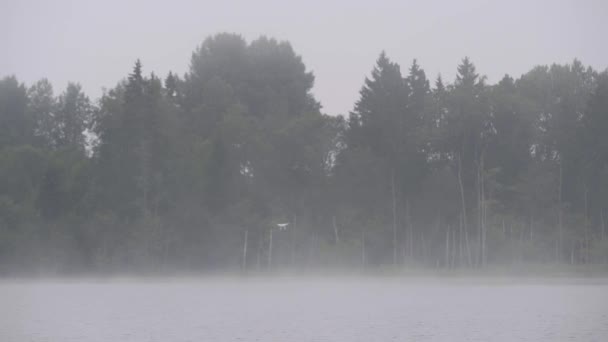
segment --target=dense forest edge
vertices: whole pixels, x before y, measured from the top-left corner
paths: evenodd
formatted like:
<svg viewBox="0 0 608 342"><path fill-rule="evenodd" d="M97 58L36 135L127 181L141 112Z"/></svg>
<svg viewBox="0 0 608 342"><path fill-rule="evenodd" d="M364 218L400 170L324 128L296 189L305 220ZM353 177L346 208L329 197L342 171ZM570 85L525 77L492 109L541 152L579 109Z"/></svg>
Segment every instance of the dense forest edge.
<svg viewBox="0 0 608 342"><path fill-rule="evenodd" d="M459 63L455 80L429 79L416 59L404 70L382 51L362 86L359 98L348 115L328 115L311 93L315 78L288 42L263 37L247 43L240 35L223 33L208 37L192 54L189 70L183 75L159 75L146 71L138 59L128 75L96 100L91 100L75 82L57 94L46 78L27 86L11 75L0 79L0 275L41 274L215 272L246 270L264 272L328 270L439 270L443 271L593 269L608 269L608 70L598 71L576 60L564 65L536 66L516 79L506 74L497 84L489 84L467 57Z"/></svg>

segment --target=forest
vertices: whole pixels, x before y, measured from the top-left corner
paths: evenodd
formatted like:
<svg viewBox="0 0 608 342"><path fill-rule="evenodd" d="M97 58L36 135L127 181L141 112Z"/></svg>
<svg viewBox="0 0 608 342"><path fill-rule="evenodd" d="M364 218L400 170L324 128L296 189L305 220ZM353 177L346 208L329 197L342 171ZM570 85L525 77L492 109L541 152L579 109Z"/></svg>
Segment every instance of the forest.
<svg viewBox="0 0 608 342"><path fill-rule="evenodd" d="M608 259L608 70L595 70L576 59L569 64L538 65L519 77L507 76L491 85L468 57L462 58L453 81L426 75L419 61L407 61L403 68L383 52L370 66L351 113L326 113L313 95L314 76L288 42L262 37L249 42L237 34L222 33L206 38L193 52L187 73L160 75L145 69L145 61L134 61L133 70L98 99L89 98L77 82L57 91L46 78L27 86L11 75L0 79L0 275L25 273L64 274L119 272L200 272L242 270L371 269L380 268L480 269L512 264L607 265Z"/></svg>

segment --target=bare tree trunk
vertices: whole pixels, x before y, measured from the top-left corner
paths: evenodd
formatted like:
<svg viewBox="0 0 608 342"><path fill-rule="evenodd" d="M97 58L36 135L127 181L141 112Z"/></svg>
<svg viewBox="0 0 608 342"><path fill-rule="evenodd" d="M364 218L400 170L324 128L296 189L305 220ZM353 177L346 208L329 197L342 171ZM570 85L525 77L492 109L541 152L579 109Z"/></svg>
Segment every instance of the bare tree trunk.
<svg viewBox="0 0 608 342"><path fill-rule="evenodd" d="M605 238L605 224L604 213L603 209L600 210L601 228L601 240L603 241Z"/></svg>
<svg viewBox="0 0 608 342"><path fill-rule="evenodd" d="M361 232L362 236L361 241L361 254L362 260L361 258L362 263L362 267L365 267L366 265L366 250L365 246L366 244L365 229L362 229Z"/></svg>
<svg viewBox="0 0 608 342"><path fill-rule="evenodd" d="M574 265L575 261L575 257L574 256L575 250L574 246L571 246L570 255L570 264L573 265Z"/></svg>
<svg viewBox="0 0 608 342"><path fill-rule="evenodd" d="M258 244L256 254L256 267L259 271L261 268L261 253L263 238L260 237L258 233Z"/></svg>
<svg viewBox="0 0 608 342"><path fill-rule="evenodd" d="M480 267L484 267L486 263L486 200L486 196L484 174L485 165L484 160L484 150L482 150L480 157L478 173L479 185L479 230L480 246L479 256L480 254L479 265Z"/></svg>
<svg viewBox="0 0 608 342"><path fill-rule="evenodd" d="M273 231L272 226L269 231L269 238L268 257L268 268L270 269L272 265L272 261L273 245Z"/></svg>
<svg viewBox="0 0 608 342"><path fill-rule="evenodd" d="M584 242L582 248L582 262L587 264L589 256L588 253L590 244L589 231L588 233L589 226L588 203L588 187L586 183L584 183Z"/></svg>
<svg viewBox="0 0 608 342"><path fill-rule="evenodd" d="M510 243L514 243L516 241L516 237L514 231L514 227L517 221L517 219L512 219L509 225L509 241ZM512 259L511 257L512 264L515 264L517 262L517 258L519 253L511 255Z"/></svg>
<svg viewBox="0 0 608 342"><path fill-rule="evenodd" d="M408 248L407 250L409 255L410 259L412 259L414 254L413 231L413 226L411 222L410 207L410 205L409 198L406 198L405 208L406 212L406 221L408 236L407 240Z"/></svg>
<svg viewBox="0 0 608 342"><path fill-rule="evenodd" d="M463 228L462 215L459 215L458 238L458 253L456 261L458 266L462 266L464 263L463 264L464 256L464 239ZM456 241L454 241L455 245ZM455 250L453 253L455 254Z"/></svg>
<svg viewBox="0 0 608 342"><path fill-rule="evenodd" d="M426 261L427 253L427 245L426 243L424 231L421 231L421 241L422 254L421 256L423 265Z"/></svg>
<svg viewBox="0 0 608 342"><path fill-rule="evenodd" d="M291 241L291 266L295 266L296 253L296 249L295 236L297 229L297 216L298 215L294 214L293 223L293 228L292 228L290 233Z"/></svg>
<svg viewBox="0 0 608 342"><path fill-rule="evenodd" d="M487 253L488 252L487 247L487 242L488 222L488 211L490 210L489 206L489 202L490 204L492 200L491 195L493 194L489 191L488 190L487 195L489 200L490 201L486 200L486 184L484 181L483 185L484 195L484 226L483 224L484 230L483 248L484 262L484 266L486 265L488 256ZM484 168L485 166L485 158L484 160Z"/></svg>
<svg viewBox="0 0 608 342"><path fill-rule="evenodd" d="M104 232L103 236L100 259L103 260L103 265L102 265L104 268L108 266L110 257L108 251L108 234Z"/></svg>
<svg viewBox="0 0 608 342"><path fill-rule="evenodd" d="M562 198L562 192L563 172L562 163L560 159L559 168L559 174L558 197L558 235L556 245L556 261L559 262L561 258L560 257L562 247L563 221Z"/></svg>
<svg viewBox="0 0 608 342"><path fill-rule="evenodd" d="M481 267L483 262L482 259L483 229L483 200L481 174L481 162L477 162L477 168L476 172L477 180L477 226L477 239L478 245L477 254L475 259L476 267Z"/></svg>
<svg viewBox="0 0 608 342"><path fill-rule="evenodd" d="M523 248L525 239L524 240L525 232L524 234L526 224L525 221L525 219L523 219L521 223L519 234L519 245L523 252ZM519 258L520 262L523 262L523 254L525 253L519 253Z"/></svg>
<svg viewBox="0 0 608 342"><path fill-rule="evenodd" d="M451 258L451 264L453 269L462 265L463 255L463 244L462 231L458 232L458 242L456 239L456 232L455 230L451 230L452 239ZM458 251L459 253L457 256L456 252L456 248L458 247ZM462 230L462 228L460 225L459 229Z"/></svg>
<svg viewBox="0 0 608 342"><path fill-rule="evenodd" d="M450 227L448 224L446 227L446 237L445 256L445 262L446 268L450 268Z"/></svg>
<svg viewBox="0 0 608 342"><path fill-rule="evenodd" d="M248 240L248 229L246 229L245 232L243 248L242 261L242 268L244 271L247 267L247 258Z"/></svg>
<svg viewBox="0 0 608 342"><path fill-rule="evenodd" d="M488 203L486 200L486 194L485 183L483 178L482 176L482 180L483 208L483 241L482 247L483 265L484 267L487 263L487 227L488 207ZM482 165L482 166L485 165L485 161ZM490 200L491 202L491 197Z"/></svg>
<svg viewBox="0 0 608 342"><path fill-rule="evenodd" d="M584 241L581 244L581 252L580 250L581 256L581 262L584 264L588 263L589 259L589 253L590 239L588 230L585 227L584 234L584 238L583 236Z"/></svg>
<svg viewBox="0 0 608 342"><path fill-rule="evenodd" d="M533 242L534 236L534 218L533 211L530 216L530 241Z"/></svg>
<svg viewBox="0 0 608 342"><path fill-rule="evenodd" d="M169 248L170 242L170 234L169 229L164 228L163 230L162 247L162 265L163 269L166 269L168 265Z"/></svg>
<svg viewBox="0 0 608 342"><path fill-rule="evenodd" d="M467 255L467 260L468 266L471 266L471 255L468 236L467 222L466 207L464 188L462 177L462 163L461 156L459 153L458 158L458 179L459 183L461 200L462 210L462 227L464 231L465 242Z"/></svg>
<svg viewBox="0 0 608 342"><path fill-rule="evenodd" d="M336 223L336 219L335 214L332 218L333 228L334 232L335 240L336 245L338 245L340 241L339 236L338 228Z"/></svg>
<svg viewBox="0 0 608 342"><path fill-rule="evenodd" d="M480 266L484 268L486 261L486 210L485 195L484 172L484 156L482 151L480 159L478 175L479 179L479 196L480 204L479 202L480 218L479 223L480 245Z"/></svg>
<svg viewBox="0 0 608 342"><path fill-rule="evenodd" d="M313 230L311 237L310 242L308 261L309 266L310 265L313 263L313 259L315 251L315 246L316 236Z"/></svg>
<svg viewBox="0 0 608 342"><path fill-rule="evenodd" d="M397 236L397 213L396 196L395 173L394 168L392 171L391 178L392 200L392 204L393 226L393 265L397 264L398 247Z"/></svg>

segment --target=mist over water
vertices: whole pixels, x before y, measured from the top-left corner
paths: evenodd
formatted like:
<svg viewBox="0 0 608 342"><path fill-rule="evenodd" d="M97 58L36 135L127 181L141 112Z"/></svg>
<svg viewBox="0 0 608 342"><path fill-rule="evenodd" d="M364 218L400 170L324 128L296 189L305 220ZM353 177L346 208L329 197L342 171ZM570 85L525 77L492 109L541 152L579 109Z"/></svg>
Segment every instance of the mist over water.
<svg viewBox="0 0 608 342"><path fill-rule="evenodd" d="M608 45L603 44L608 27L608 2L598 0L564 1L426 1L246 1L0 1L0 40L4 49L0 57L0 342L212 342L252 341L303 342L472 341L608 342Z"/></svg>
<svg viewBox="0 0 608 342"><path fill-rule="evenodd" d="M284 278L225 279L221 278L191 279L88 281L46 281L23 283L1 283L0 291L0 340L8 342L35 341L61 342L80 341L100 342L111 341L152 342L177 341L458 341L605 341L608 337L608 284L607 280L555 279L520 280L472 278L370 278L360 277Z"/></svg>

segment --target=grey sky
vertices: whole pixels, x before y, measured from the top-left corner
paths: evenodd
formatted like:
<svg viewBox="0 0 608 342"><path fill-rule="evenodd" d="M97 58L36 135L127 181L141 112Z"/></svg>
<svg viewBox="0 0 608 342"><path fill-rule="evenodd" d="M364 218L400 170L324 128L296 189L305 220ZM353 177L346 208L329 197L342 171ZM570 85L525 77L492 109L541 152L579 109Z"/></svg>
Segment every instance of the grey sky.
<svg viewBox="0 0 608 342"><path fill-rule="evenodd" d="M603 70L608 66L608 0L561 1L557 0L519 1L344 1L312 0L296 2L284 1L129 1L125 0L67 1L0 0L0 77L13 74L28 85L42 77L50 78L59 93L68 81L79 81L92 98L99 97L102 87L111 87L130 72L135 58L141 58L145 71L164 76L170 69L181 74L187 70L191 53L206 36L223 31L241 33L248 41L262 34L289 41L316 77L314 92L328 114L347 113L353 106L365 76L369 73L380 51L384 49L392 59L401 64L404 72L415 57L433 80L439 72L450 82L454 76L456 67L463 56L470 56L480 72L494 82L506 72L517 77L534 65L569 62L577 56L585 64Z"/></svg>

